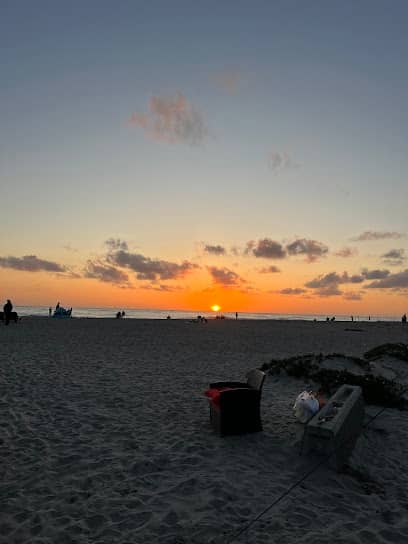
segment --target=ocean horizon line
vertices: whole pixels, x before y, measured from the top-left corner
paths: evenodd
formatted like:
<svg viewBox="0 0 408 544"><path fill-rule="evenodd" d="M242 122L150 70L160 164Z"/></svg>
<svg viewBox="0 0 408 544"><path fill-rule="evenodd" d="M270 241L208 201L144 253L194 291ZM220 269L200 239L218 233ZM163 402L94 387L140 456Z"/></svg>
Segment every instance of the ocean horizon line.
<svg viewBox="0 0 408 544"><path fill-rule="evenodd" d="M222 316L228 319L236 319L236 312L215 312L211 310L197 310L163 309L104 307L80 306L73 306L72 318L115 318L118 311L125 311L125 318L136 319L165 319L169 316L174 319L193 319L200 315L210 319L215 319ZM315 320L324 321L328 318L340 321L400 321L401 317L396 315L378 314L349 315L345 314L295 313L269 312L259 312L237 311L238 319L263 320L302 320L311 321ZM15 305L15 309L20 316L44 317L48 317L50 306L36 305ZM54 307L51 307L51 311L54 312Z"/></svg>

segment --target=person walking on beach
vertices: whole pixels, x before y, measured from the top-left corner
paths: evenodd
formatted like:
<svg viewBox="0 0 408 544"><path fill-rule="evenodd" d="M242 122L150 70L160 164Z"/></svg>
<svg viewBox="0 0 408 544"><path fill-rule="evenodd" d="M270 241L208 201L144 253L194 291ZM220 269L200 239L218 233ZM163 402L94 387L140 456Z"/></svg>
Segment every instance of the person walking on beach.
<svg viewBox="0 0 408 544"><path fill-rule="evenodd" d="M11 313L13 309L13 306L10 300L8 298L7 301L5 305L3 307L5 323L5 325L8 325L11 317Z"/></svg>

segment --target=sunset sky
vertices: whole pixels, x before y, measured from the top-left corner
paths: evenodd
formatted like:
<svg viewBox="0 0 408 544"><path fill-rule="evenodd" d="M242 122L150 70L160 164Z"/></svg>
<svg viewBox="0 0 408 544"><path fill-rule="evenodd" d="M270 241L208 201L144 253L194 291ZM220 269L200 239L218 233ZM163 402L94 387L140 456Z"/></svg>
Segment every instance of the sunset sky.
<svg viewBox="0 0 408 544"><path fill-rule="evenodd" d="M205 310L218 303L224 311L401 315L408 310L408 3L404 1L165 1L37 1L3 0L0 21L0 184L1 190L0 297L12 299L15 305L61 305Z"/></svg>

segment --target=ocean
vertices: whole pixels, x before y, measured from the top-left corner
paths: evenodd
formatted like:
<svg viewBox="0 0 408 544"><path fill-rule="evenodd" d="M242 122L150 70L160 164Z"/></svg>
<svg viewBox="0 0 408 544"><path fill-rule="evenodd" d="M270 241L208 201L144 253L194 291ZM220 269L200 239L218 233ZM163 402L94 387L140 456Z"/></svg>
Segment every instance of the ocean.
<svg viewBox="0 0 408 544"><path fill-rule="evenodd" d="M162 310L156 309L102 308L80 307L73 307L72 314L72 318L115 318L117 311L125 310L126 318L137 319L165 319L168 315L173 319L193 319L200 315L213 320L218 314L230 319L235 319L235 312L223 312L217 313L209 311L190 311L166 309ZM327 315L315 314L291 314L269 313L261 313L239 312L238 319L265 320L302 320L311 321L315 320L322 321L326 320ZM48 316L49 308L44 306L15 306L14 309L21 316ZM401 321L401 316L379 315L370 315L370 321ZM343 315L329 314L330 318L334 316L337 321L351 321L351 315ZM369 321L369 315L353 316L354 321Z"/></svg>

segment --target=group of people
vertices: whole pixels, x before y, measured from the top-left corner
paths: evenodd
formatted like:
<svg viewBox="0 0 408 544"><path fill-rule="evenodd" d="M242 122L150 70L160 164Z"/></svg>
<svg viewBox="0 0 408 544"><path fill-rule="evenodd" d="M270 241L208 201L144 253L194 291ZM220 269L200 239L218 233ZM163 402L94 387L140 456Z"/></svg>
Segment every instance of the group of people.
<svg viewBox="0 0 408 544"><path fill-rule="evenodd" d="M124 318L125 316L125 311L118 311L116 314L116 318L119 319Z"/></svg>
<svg viewBox="0 0 408 544"><path fill-rule="evenodd" d="M207 323L207 319L204 316L198 315L197 318L192 320L193 323Z"/></svg>

